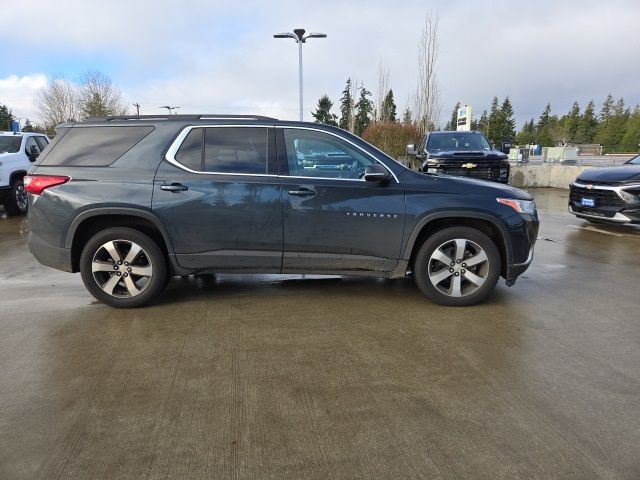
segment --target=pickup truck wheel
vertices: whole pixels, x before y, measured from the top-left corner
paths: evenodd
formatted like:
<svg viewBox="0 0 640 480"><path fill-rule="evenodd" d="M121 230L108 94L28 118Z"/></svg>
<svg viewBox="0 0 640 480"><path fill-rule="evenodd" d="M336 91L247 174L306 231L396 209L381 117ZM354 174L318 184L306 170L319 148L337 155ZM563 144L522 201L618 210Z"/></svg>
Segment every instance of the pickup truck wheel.
<svg viewBox="0 0 640 480"><path fill-rule="evenodd" d="M414 266L415 282L424 295L436 303L448 306L466 306L476 304L486 299L493 290L499 277L501 261L499 252L493 241L485 234L473 228L465 227L452 227L436 232L423 243L416 256Z"/></svg>
<svg viewBox="0 0 640 480"><path fill-rule="evenodd" d="M80 265L81 275L86 288L96 299L110 306L118 308L130 308L143 306L160 294L167 284L167 260L156 242L138 230L121 227L115 227L98 232L86 244L81 254Z"/></svg>
<svg viewBox="0 0 640 480"><path fill-rule="evenodd" d="M28 210L28 197L24 188L23 179L21 178L16 178L12 183L8 197L5 205L5 209L8 215L17 215L26 214Z"/></svg>

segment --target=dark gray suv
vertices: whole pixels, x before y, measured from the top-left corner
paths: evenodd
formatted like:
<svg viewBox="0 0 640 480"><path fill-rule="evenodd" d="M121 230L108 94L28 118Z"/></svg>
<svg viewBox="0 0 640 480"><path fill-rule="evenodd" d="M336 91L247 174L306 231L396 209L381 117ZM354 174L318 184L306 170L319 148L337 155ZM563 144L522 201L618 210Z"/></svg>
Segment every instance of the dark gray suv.
<svg viewBox="0 0 640 480"><path fill-rule="evenodd" d="M172 276L221 272L244 273L301 273L355 275L396 278L412 273L421 292L437 303L457 306L475 304L490 295L500 275L511 286L532 260L539 220L532 199L526 192L495 183L437 175L424 175L411 171L361 139L341 129L324 125L245 116L176 115L149 117L107 117L59 126L53 142L24 180L29 196L29 249L41 263L65 271L80 272L87 288L98 300L115 307L137 307L148 303L162 291Z"/></svg>

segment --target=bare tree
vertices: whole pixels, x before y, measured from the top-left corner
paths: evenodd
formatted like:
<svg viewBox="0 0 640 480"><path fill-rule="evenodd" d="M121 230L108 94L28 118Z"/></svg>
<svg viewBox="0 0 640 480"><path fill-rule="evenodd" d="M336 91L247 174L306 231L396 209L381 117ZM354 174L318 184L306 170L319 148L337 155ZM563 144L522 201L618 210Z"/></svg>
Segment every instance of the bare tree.
<svg viewBox="0 0 640 480"><path fill-rule="evenodd" d="M378 88L376 94L375 114L374 116L376 121L384 122L389 120L384 118L384 110L383 108L384 100L389 90L389 69L383 66L381 62L379 63L378 80Z"/></svg>
<svg viewBox="0 0 640 480"><path fill-rule="evenodd" d="M428 12L425 19L425 24L420 39L418 51L418 84L415 95L414 106L414 112L418 128L423 132L435 129L438 123L441 109L441 94L437 79L437 64L439 45L438 36L439 18L437 13Z"/></svg>
<svg viewBox="0 0 640 480"><path fill-rule="evenodd" d="M114 86L110 78L106 75L98 71L94 71L90 70L81 76L77 96L78 102L77 107L83 117L93 117L115 115L126 115L128 110L124 103L120 90Z"/></svg>
<svg viewBox="0 0 640 480"><path fill-rule="evenodd" d="M44 125L47 130L51 130L60 124L69 121L74 121L78 118L77 101L77 90L76 85L64 78L60 77L50 79L47 84L38 94L38 104L39 114Z"/></svg>

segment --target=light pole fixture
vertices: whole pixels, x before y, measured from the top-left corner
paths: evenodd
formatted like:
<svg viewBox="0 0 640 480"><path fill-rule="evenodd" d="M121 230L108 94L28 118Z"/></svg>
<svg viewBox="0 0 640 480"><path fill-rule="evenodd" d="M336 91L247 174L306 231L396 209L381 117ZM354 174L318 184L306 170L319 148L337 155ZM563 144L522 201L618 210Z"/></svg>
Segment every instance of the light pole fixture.
<svg viewBox="0 0 640 480"><path fill-rule="evenodd" d="M164 106L160 106L157 108L166 108L168 111L169 115L171 115L172 111L180 108L180 106L172 106L166 105Z"/></svg>
<svg viewBox="0 0 640 480"><path fill-rule="evenodd" d="M306 33L305 29L298 28L291 32L278 33L273 35L274 38L293 38L298 45L299 53L299 107L300 121L303 121L303 73L302 50L302 44L306 42L307 39L312 38L325 38L328 36L323 33L311 33L313 32Z"/></svg>

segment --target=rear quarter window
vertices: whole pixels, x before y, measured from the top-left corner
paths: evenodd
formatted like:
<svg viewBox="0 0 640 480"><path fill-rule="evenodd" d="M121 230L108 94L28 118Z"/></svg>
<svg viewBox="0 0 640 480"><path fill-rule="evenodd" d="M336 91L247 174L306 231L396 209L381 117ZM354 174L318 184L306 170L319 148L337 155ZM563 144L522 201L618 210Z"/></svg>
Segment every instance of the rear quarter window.
<svg viewBox="0 0 640 480"><path fill-rule="evenodd" d="M46 166L108 166L117 160L154 130L154 126L106 126L102 127L71 127L65 135L50 148L41 165Z"/></svg>

